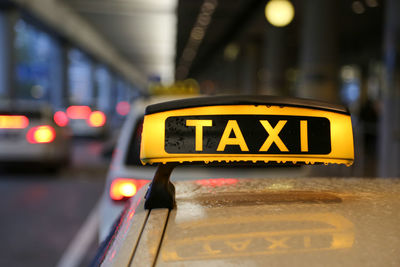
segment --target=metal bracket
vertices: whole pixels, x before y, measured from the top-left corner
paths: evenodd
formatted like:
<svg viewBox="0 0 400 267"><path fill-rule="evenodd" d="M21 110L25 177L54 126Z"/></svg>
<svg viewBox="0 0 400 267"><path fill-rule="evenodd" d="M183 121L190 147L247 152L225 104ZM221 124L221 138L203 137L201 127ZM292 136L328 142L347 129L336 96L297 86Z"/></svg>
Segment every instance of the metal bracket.
<svg viewBox="0 0 400 267"><path fill-rule="evenodd" d="M175 206L175 189L174 185L170 181L170 176L177 163L167 163L165 164L159 164L154 177L146 193L145 198L145 209L149 209L164 208L173 209Z"/></svg>

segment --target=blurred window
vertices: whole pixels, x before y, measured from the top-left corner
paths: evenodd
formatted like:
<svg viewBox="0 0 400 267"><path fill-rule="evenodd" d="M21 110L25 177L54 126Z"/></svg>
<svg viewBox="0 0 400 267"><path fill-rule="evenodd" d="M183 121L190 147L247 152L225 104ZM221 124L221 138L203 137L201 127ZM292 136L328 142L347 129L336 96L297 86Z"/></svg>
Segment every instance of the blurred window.
<svg viewBox="0 0 400 267"><path fill-rule="evenodd" d="M50 70L51 50L53 43L52 38L46 33L29 24L23 20L19 20L15 27L16 37L15 41L16 57L16 97L20 99L25 99L39 101L49 101L49 96Z"/></svg>
<svg viewBox="0 0 400 267"><path fill-rule="evenodd" d="M77 49L73 49L69 51L68 57L70 62L68 71L69 83L69 93L70 103L74 105L91 105L93 97L92 92L92 82L90 61L88 57L82 52Z"/></svg>
<svg viewBox="0 0 400 267"><path fill-rule="evenodd" d="M128 101L128 90L126 82L125 83L122 79L118 79L117 82L117 103L121 102L122 101Z"/></svg>
<svg viewBox="0 0 400 267"><path fill-rule="evenodd" d="M111 85L112 79L110 73L105 67L101 66L96 69L95 76L95 82L97 90L97 94L96 95L97 99L96 103L99 109L106 112L110 111L112 107L111 106Z"/></svg>
<svg viewBox="0 0 400 267"><path fill-rule="evenodd" d="M141 93L140 94L140 89L137 87L131 84L127 84L128 96L128 101L131 102L135 99L139 97L140 97Z"/></svg>

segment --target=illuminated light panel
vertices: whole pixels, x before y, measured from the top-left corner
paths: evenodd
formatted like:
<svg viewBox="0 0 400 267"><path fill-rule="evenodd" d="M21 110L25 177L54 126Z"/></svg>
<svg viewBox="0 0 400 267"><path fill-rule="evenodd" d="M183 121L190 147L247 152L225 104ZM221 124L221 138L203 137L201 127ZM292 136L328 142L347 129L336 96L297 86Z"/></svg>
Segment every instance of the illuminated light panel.
<svg viewBox="0 0 400 267"><path fill-rule="evenodd" d="M88 106L71 106L67 108L67 116L71 119L87 119L91 113L91 108Z"/></svg>
<svg viewBox="0 0 400 267"><path fill-rule="evenodd" d="M269 23L276 27L282 27L286 26L293 20L294 16L295 13L294 8L291 2L287 0L272 0L267 3L267 4L265 8L265 16Z"/></svg>
<svg viewBox="0 0 400 267"><path fill-rule="evenodd" d="M112 200L118 201L125 200L134 196L137 192L137 191L150 181L148 180L140 180L124 178L116 178L112 183L110 189L110 196Z"/></svg>
<svg viewBox="0 0 400 267"><path fill-rule="evenodd" d="M353 135L350 115L346 113L302 107L271 105L225 105L223 106L206 106L171 110L145 115L144 120L140 157L143 163L192 162L234 162L238 161L265 162L273 161L279 163L294 162L302 162L306 164L323 163L333 163L351 165L354 159ZM180 140L173 134L179 121L186 132L189 126L194 131L180 134L191 139L182 146L175 143ZM204 145L204 151L199 147L195 151L196 143L200 142L202 132L204 139L210 139L215 147L212 151ZM212 120L211 126L199 124L195 126L186 125L185 120L194 119L201 120L203 115L206 120ZM264 137L258 141L246 134L246 129L255 129L255 126ZM238 120L238 124L234 122L218 126L218 116L227 120ZM247 123L253 124L243 127L240 123L240 119L245 114ZM194 144L189 152L185 147L190 144ZM267 123L269 119L276 122L271 124ZM170 142L166 142L166 138L172 138ZM322 130L319 125L325 125ZM207 130L210 135L205 136ZM320 140L324 144L319 146ZM294 133L297 137L291 138ZM307 119L307 122L300 122ZM167 122L170 126L166 127Z"/></svg>
<svg viewBox="0 0 400 267"><path fill-rule="evenodd" d="M126 116L129 112L130 110L130 106L129 102L125 101L123 101L119 102L116 106L116 110L118 114L122 116Z"/></svg>
<svg viewBox="0 0 400 267"><path fill-rule="evenodd" d="M29 121L27 117L22 115L0 115L0 129L22 129L26 128L29 124Z"/></svg>
<svg viewBox="0 0 400 267"><path fill-rule="evenodd" d="M218 178L216 179L208 179L196 180L195 183L199 185L213 187L217 187L229 185L233 185L237 183L238 181L238 179L228 178Z"/></svg>
<svg viewBox="0 0 400 267"><path fill-rule="evenodd" d="M91 113L87 121L89 125L89 126L94 127L100 127L104 126L104 125L106 121L106 116L103 112L99 111L95 111Z"/></svg>
<svg viewBox="0 0 400 267"><path fill-rule="evenodd" d="M54 121L58 126L63 127L67 126L69 121L68 117L65 112L61 111L56 111L53 117Z"/></svg>
<svg viewBox="0 0 400 267"><path fill-rule="evenodd" d="M54 128L48 125L41 125L43 126L39 126L31 128L27 133L26 138L28 142L33 144L42 143L49 143L55 140L56 134Z"/></svg>

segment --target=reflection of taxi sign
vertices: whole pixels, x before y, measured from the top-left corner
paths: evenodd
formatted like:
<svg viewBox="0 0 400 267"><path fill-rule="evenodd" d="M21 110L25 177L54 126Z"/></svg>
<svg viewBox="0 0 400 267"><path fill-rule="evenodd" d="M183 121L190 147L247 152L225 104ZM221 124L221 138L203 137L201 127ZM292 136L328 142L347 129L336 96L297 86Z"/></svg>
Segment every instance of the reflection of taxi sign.
<svg viewBox="0 0 400 267"><path fill-rule="evenodd" d="M352 164L354 157L352 128L350 115L346 109L340 106L299 99L290 99L262 96L223 96L219 97L208 97L180 100L149 106L146 111L142 135L141 156L143 163L172 162L206 162L217 161L232 162L236 161L265 162L274 161L278 162L335 163Z"/></svg>
<svg viewBox="0 0 400 267"><path fill-rule="evenodd" d="M296 213L294 214L255 214L251 216L231 217L227 220L219 218L208 217L188 222L176 222L168 229L176 235L165 235L161 252L162 260L169 262L187 260L200 260L216 258L227 258L290 253L306 253L320 251L338 250L351 248L354 244L354 227L353 223L341 215L334 213ZM236 227L237 231L233 234L225 231L231 225Z"/></svg>

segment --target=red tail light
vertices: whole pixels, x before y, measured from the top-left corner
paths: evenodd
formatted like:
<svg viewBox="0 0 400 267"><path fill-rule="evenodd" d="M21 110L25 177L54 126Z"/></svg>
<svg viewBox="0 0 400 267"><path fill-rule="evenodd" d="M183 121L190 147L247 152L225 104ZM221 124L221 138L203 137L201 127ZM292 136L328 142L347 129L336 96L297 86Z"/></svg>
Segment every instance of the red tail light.
<svg viewBox="0 0 400 267"><path fill-rule="evenodd" d="M148 180L140 180L124 178L116 178L112 183L110 189L110 196L112 200L119 201L126 200L134 196L137 192L137 191L150 181Z"/></svg>
<svg viewBox="0 0 400 267"><path fill-rule="evenodd" d="M106 117L104 113L100 111L95 111L91 113L87 121L88 125L92 127L100 127L104 125L106 121Z"/></svg>
<svg viewBox="0 0 400 267"><path fill-rule="evenodd" d="M67 111L67 116L72 119L87 119L89 116L91 112L91 108L88 106L71 106L67 108L66 113Z"/></svg>
<svg viewBox="0 0 400 267"><path fill-rule="evenodd" d="M41 126L37 126L30 129L27 133L26 138L28 142L33 144L42 143L49 143L55 140L56 134L54 128L48 125L43 125Z"/></svg>
<svg viewBox="0 0 400 267"><path fill-rule="evenodd" d="M130 110L130 106L129 102L125 101L123 101L119 102L116 106L116 110L118 114L122 116L126 116L129 112Z"/></svg>
<svg viewBox="0 0 400 267"><path fill-rule="evenodd" d="M65 112L61 111L57 111L56 113L55 111L54 117L53 115L54 121L57 125L61 127L66 127L64 126L68 125L69 120Z"/></svg>
<svg viewBox="0 0 400 267"><path fill-rule="evenodd" d="M232 185L237 183L238 181L238 179L228 178L219 178L217 179L212 179L196 180L195 183L203 186L216 187L218 187L228 185Z"/></svg>
<svg viewBox="0 0 400 267"><path fill-rule="evenodd" d="M29 124L29 121L27 117L22 115L0 115L0 128L3 129L22 129L26 128Z"/></svg>

